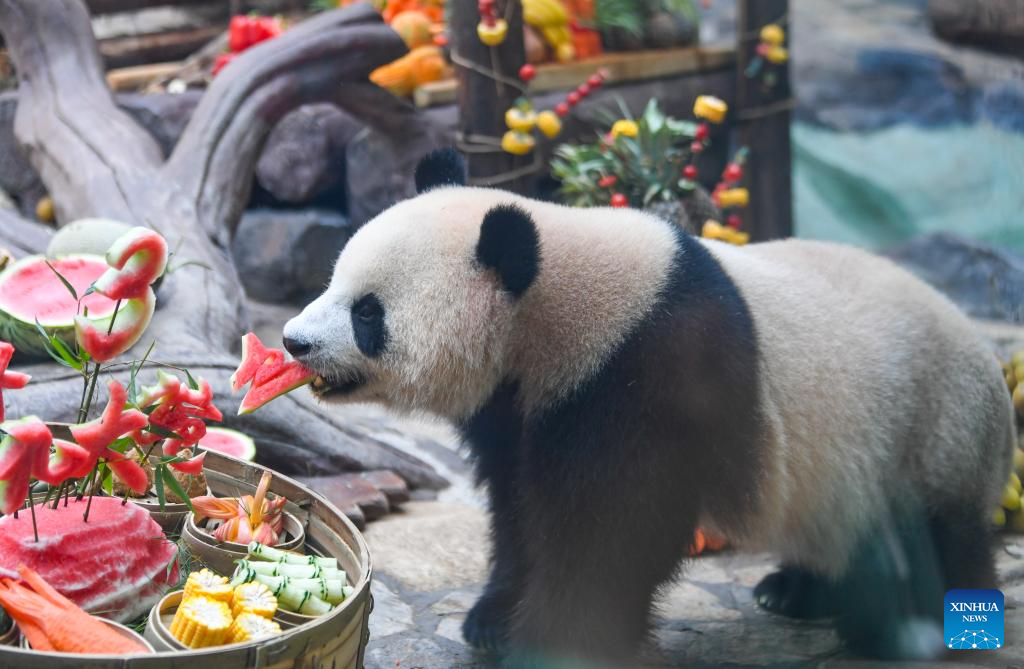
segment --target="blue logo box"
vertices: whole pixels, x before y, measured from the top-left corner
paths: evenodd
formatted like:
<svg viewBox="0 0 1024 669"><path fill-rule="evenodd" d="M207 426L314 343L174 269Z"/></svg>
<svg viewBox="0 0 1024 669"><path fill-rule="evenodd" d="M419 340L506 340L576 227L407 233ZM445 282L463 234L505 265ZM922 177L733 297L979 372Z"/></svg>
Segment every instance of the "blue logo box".
<svg viewBox="0 0 1024 669"><path fill-rule="evenodd" d="M944 599L944 633L946 646L951 649L1000 649L1004 644L1004 595L997 589L955 589L947 592Z"/></svg>

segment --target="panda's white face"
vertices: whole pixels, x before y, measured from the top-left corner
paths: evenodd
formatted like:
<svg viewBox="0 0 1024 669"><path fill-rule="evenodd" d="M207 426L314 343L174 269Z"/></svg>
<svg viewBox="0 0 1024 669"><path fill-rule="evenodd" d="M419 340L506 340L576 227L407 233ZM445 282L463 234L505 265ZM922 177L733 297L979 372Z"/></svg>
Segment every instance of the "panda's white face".
<svg viewBox="0 0 1024 669"><path fill-rule="evenodd" d="M401 410L424 410L452 418L468 417L500 382L514 300L474 258L482 219L489 209L502 201L500 191L443 187L398 204L364 226L353 236L339 257L333 278L325 293L289 322L283 331L289 350L321 376L313 384L313 392L327 401L353 402L376 401Z"/></svg>

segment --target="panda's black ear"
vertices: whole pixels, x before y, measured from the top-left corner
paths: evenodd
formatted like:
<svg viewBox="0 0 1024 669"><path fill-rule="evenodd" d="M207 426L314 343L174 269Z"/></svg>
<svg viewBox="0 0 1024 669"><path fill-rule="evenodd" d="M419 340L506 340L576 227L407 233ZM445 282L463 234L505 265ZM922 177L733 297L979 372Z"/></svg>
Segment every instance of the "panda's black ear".
<svg viewBox="0 0 1024 669"><path fill-rule="evenodd" d="M486 213L481 225L480 237L476 249L476 256L479 264L496 271L504 287L517 298L532 284L539 270L540 258L539 238L534 222L525 210L515 204L503 204L494 207Z"/></svg>
<svg viewBox="0 0 1024 669"><path fill-rule="evenodd" d="M466 167L462 157L454 148L444 148L432 151L421 159L415 170L415 182L417 193L421 194L436 187L445 185L464 186L467 182Z"/></svg>

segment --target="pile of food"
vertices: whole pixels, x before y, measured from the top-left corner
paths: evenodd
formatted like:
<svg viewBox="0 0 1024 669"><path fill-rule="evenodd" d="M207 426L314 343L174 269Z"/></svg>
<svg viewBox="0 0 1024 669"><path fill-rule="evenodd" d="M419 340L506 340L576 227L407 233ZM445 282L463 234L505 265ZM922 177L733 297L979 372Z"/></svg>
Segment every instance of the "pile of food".
<svg viewBox="0 0 1024 669"><path fill-rule="evenodd" d="M128 655L262 641L330 613L353 595L352 585L334 557L316 555L292 534L303 534L301 521L285 511L289 500L271 491L273 474L265 470L253 494L223 497L212 494L205 472L207 449L250 460L256 455L255 444L247 434L209 425L223 420L209 383L186 370L153 362L154 341L140 360L117 359L143 339L155 307L157 285L166 269L168 250L163 237L145 228L126 228L103 256L29 257L9 264L0 278L0 331L15 342L0 340L0 392L24 392L32 378L9 366L21 360L48 356L82 378L82 394L77 423L57 425L36 416L3 416L3 395L0 399L0 653L5 645L21 643L32 652L87 653ZM243 414L313 380L314 374L250 334L243 341L244 358L232 380L235 391L250 385L238 412ZM163 619L154 615L169 596L181 598L164 633L179 645L158 648L147 636ZM189 530L203 539L204 553L195 552L187 539Z"/></svg>
<svg viewBox="0 0 1024 669"><path fill-rule="evenodd" d="M1017 448L1014 450L1013 465L1009 480L1004 488L1000 504L993 512L993 521L996 526L1017 533L1024 533L1024 497L1022 497L1022 478L1024 478L1024 350L1016 352L1009 361L1003 364L1004 375L1016 412L1020 434Z"/></svg>

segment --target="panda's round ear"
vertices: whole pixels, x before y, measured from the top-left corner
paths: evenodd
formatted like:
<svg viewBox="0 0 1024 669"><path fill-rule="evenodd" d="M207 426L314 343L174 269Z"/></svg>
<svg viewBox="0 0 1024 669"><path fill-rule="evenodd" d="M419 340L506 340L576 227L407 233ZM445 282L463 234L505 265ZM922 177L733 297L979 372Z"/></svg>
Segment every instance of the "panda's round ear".
<svg viewBox="0 0 1024 669"><path fill-rule="evenodd" d="M421 159L415 170L415 182L417 193L421 194L439 186L449 185L462 186L466 185L467 181L466 167L462 157L454 148L445 148L432 151Z"/></svg>
<svg viewBox="0 0 1024 669"><path fill-rule="evenodd" d="M526 291L535 279L539 270L540 260L539 238L536 227L528 212L514 204L502 204L494 207L487 212L482 221L480 235L476 250L476 258L481 265L496 272L504 288L517 297Z"/></svg>

